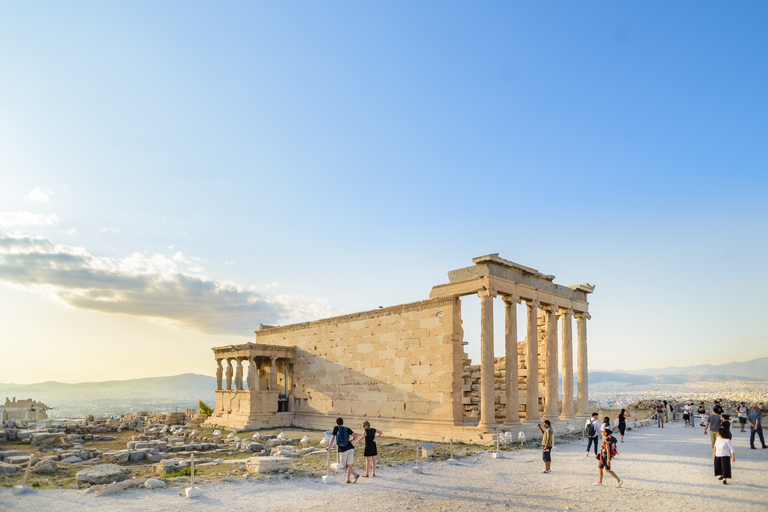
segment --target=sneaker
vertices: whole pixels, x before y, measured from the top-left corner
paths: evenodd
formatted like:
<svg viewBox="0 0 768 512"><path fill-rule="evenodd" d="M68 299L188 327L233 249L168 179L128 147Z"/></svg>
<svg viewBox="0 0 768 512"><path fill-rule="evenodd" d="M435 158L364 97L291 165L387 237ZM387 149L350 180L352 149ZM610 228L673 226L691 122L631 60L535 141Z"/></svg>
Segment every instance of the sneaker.
<svg viewBox="0 0 768 512"><path fill-rule="evenodd" d="M600 482L594 482L593 485L598 486L602 486L602 483Z"/></svg>
<svg viewBox="0 0 768 512"><path fill-rule="evenodd" d="M621 488L620 487L622 486L623 482L623 480L619 480L618 484L617 482L617 487Z"/></svg>
<svg viewBox="0 0 768 512"><path fill-rule="evenodd" d="M589 457L589 452L586 452L585 455L585 457Z"/></svg>
<svg viewBox="0 0 768 512"><path fill-rule="evenodd" d="M547 474L550 473L550 470L546 469L540 472L543 474Z"/></svg>

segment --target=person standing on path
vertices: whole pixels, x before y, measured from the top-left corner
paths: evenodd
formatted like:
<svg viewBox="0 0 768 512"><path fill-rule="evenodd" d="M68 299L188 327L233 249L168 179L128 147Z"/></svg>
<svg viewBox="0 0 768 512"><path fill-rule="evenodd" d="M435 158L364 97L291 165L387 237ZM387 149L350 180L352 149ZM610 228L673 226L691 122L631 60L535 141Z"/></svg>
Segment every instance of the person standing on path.
<svg viewBox="0 0 768 512"><path fill-rule="evenodd" d="M701 402L699 406L697 411L700 417L700 426L705 426L706 418L707 420L706 409L704 403L705 402Z"/></svg>
<svg viewBox="0 0 768 512"><path fill-rule="evenodd" d="M339 417L336 421L337 426L333 428L332 436L326 449L329 450L334 443L334 439L338 445L340 464L346 468L346 483L354 483L358 480L359 476L353 469L354 459L354 441L359 437L349 428L343 426L343 419ZM353 480L349 479L353 476Z"/></svg>
<svg viewBox="0 0 768 512"><path fill-rule="evenodd" d="M704 429L704 433L706 436L708 428L710 431L710 440L713 448L717 439L718 433L722 423L722 419L720 415L713 412L708 418Z"/></svg>
<svg viewBox="0 0 768 512"><path fill-rule="evenodd" d="M669 422L674 422L675 418L674 406L671 402L667 404L668 408L668 412L667 410Z"/></svg>
<svg viewBox="0 0 768 512"><path fill-rule="evenodd" d="M622 487L623 482L616 473L611 470L611 432L610 430L605 430L603 434L603 439L601 451L598 458L599 462L599 476L598 481L593 484L602 487L603 473L604 470L616 479L619 487Z"/></svg>
<svg viewBox="0 0 768 512"><path fill-rule="evenodd" d="M554 437L554 431L549 420L544 420L544 430L540 424L536 424L542 435L542 457L546 468L541 472L546 474L550 473L551 459L551 452L553 447Z"/></svg>
<svg viewBox="0 0 768 512"><path fill-rule="evenodd" d="M713 447L714 465L714 472L715 476L719 476L719 480L722 480L723 484L727 484L727 479L732 478L731 469L731 462L735 463L735 455L732 443L730 430L723 427L718 430L718 437Z"/></svg>
<svg viewBox="0 0 768 512"><path fill-rule="evenodd" d="M665 413L664 415L665 407L660 400L657 404L656 409L657 428L664 428L664 421Z"/></svg>
<svg viewBox="0 0 768 512"><path fill-rule="evenodd" d="M740 406L737 409L739 421L741 429L740 432L745 432L745 428L747 421L748 408L746 406L745 402L741 402Z"/></svg>
<svg viewBox="0 0 768 512"><path fill-rule="evenodd" d="M631 416L626 410L622 408L620 413L617 416L619 422L618 425L621 437L621 442L624 443L624 438L626 426L626 418Z"/></svg>
<svg viewBox="0 0 768 512"><path fill-rule="evenodd" d="M754 442L756 433L760 439L763 448L768 448L764 441L762 421L762 416L759 405L755 405L753 412L750 413L748 417L748 421L750 425L750 449L756 449Z"/></svg>
<svg viewBox="0 0 768 512"><path fill-rule="evenodd" d="M598 413L595 411L587 421L585 428L587 432L588 440L587 450L585 456L589 456L590 448L594 442L594 446L595 456L598 452L598 437L600 434L600 423L598 419Z"/></svg>
<svg viewBox="0 0 768 512"><path fill-rule="evenodd" d="M376 468L377 446L375 440L376 436L381 436L382 432L370 427L370 423L365 420L362 424L365 433L364 436L365 445L364 450L364 455L366 462L366 471L363 477L369 477L369 466L371 470L371 476L375 477Z"/></svg>

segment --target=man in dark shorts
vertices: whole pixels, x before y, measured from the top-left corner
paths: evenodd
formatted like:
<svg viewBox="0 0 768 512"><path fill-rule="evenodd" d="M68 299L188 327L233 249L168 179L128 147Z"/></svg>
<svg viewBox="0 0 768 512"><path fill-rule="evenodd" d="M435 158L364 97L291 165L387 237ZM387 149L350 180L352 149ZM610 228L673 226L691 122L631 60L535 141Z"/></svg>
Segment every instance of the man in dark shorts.
<svg viewBox="0 0 768 512"><path fill-rule="evenodd" d="M602 486L603 472L604 471L614 477L617 481L618 487L622 486L623 482L611 469L611 437L612 433L609 429L603 430L603 442L601 451L598 458L599 462L599 480L592 485Z"/></svg>
<svg viewBox="0 0 768 512"><path fill-rule="evenodd" d="M537 425L542 434L543 460L546 468L541 472L546 474L550 473L551 459L551 452L553 447L554 435L554 431L549 420L544 420L544 430L540 424Z"/></svg>
<svg viewBox="0 0 768 512"><path fill-rule="evenodd" d="M749 411L747 406L746 406L745 402L741 402L740 406L737 409L741 432L745 432L745 428L747 421L747 416Z"/></svg>

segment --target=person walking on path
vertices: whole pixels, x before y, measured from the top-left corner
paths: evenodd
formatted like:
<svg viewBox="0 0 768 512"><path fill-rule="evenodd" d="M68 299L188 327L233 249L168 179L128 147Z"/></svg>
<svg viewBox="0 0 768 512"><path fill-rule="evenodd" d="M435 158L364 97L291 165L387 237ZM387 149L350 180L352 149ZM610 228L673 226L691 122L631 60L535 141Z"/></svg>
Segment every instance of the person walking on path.
<svg viewBox="0 0 768 512"><path fill-rule="evenodd" d="M720 428L722 424L722 419L720 415L713 412L708 418L704 429L704 433L706 436L708 428L710 431L710 439L712 447L714 447L718 434Z"/></svg>
<svg viewBox="0 0 768 512"><path fill-rule="evenodd" d="M762 448L768 448L768 445L765 444L763 432L762 420L762 416L759 405L755 405L753 412L750 413L748 417L748 421L750 425L750 449L756 449L754 441L755 441L755 434L759 437L761 442Z"/></svg>
<svg viewBox="0 0 768 512"><path fill-rule="evenodd" d="M365 420L362 424L364 431L364 440L365 444L364 449L364 455L366 462L366 471L363 477L369 477L369 467L370 469L371 477L375 477L376 468L377 448L375 440L376 436L381 436L382 432L370 427L370 423Z"/></svg>
<svg viewBox="0 0 768 512"><path fill-rule="evenodd" d="M599 413L594 412L588 420L585 426L586 432L587 430L588 443L585 456L589 456L590 448L594 442L594 451L596 456L598 453L598 437L600 434L600 424L597 418Z"/></svg>
<svg viewBox="0 0 768 512"><path fill-rule="evenodd" d="M550 473L551 459L551 455L554 439L554 431L549 420L544 420L544 428L542 428L541 424L537 424L538 428L542 434L542 457L546 468L541 472L546 474Z"/></svg>
<svg viewBox="0 0 768 512"><path fill-rule="evenodd" d="M329 451L335 440L339 451L339 463L346 468L346 483L356 483L360 475L354 471L353 467L354 461L354 441L359 437L349 428L343 426L343 419L339 417L336 421L337 426L332 430L332 436L326 449Z"/></svg>
<svg viewBox="0 0 768 512"><path fill-rule="evenodd" d="M722 480L723 484L727 484L727 479L732 478L731 469L731 462L735 463L735 455L732 443L730 430L722 426L718 431L718 437L713 447L714 465L714 472L715 476L719 476L719 480Z"/></svg>
<svg viewBox="0 0 768 512"><path fill-rule="evenodd" d="M606 429L603 433L603 438L601 451L598 458L599 464L598 463L599 472L598 481L593 484L602 487L603 475L603 471L604 471L614 477L617 481L618 487L622 486L623 482L616 473L611 470L611 459L612 461L611 452L611 433L610 429Z"/></svg>
<svg viewBox="0 0 768 512"><path fill-rule="evenodd" d="M700 417L700 426L705 426L705 423L707 418L706 409L704 403L705 402L701 402L699 406L697 411Z"/></svg>
<svg viewBox="0 0 768 512"><path fill-rule="evenodd" d="M656 411L657 427L658 428L664 428L664 419L665 413L664 415L665 407L660 400L657 404L655 411Z"/></svg>
<svg viewBox="0 0 768 512"><path fill-rule="evenodd" d="M740 406L737 409L740 426L741 429L740 432L745 432L745 428L747 421L748 409L746 406L745 402L741 402Z"/></svg>
<svg viewBox="0 0 768 512"><path fill-rule="evenodd" d="M617 415L618 421L618 427L620 432L621 438L621 442L624 443L624 438L626 426L626 418L631 416L626 410L622 408L620 413Z"/></svg>

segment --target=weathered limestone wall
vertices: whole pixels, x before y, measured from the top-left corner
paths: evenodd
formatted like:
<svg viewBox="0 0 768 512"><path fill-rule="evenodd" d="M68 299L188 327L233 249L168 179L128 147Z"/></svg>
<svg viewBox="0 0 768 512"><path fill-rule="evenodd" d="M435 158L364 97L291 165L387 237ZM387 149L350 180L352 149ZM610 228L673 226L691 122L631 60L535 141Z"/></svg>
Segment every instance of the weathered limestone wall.
<svg viewBox="0 0 768 512"><path fill-rule="evenodd" d="M337 416L343 417L347 425L355 426L359 420L367 419L383 429L390 424L400 432L422 433L436 426L462 425L461 382L464 355L459 298L430 300L305 323L266 329L257 332L257 343L296 347L291 390L295 425L310 428L329 428Z"/></svg>

